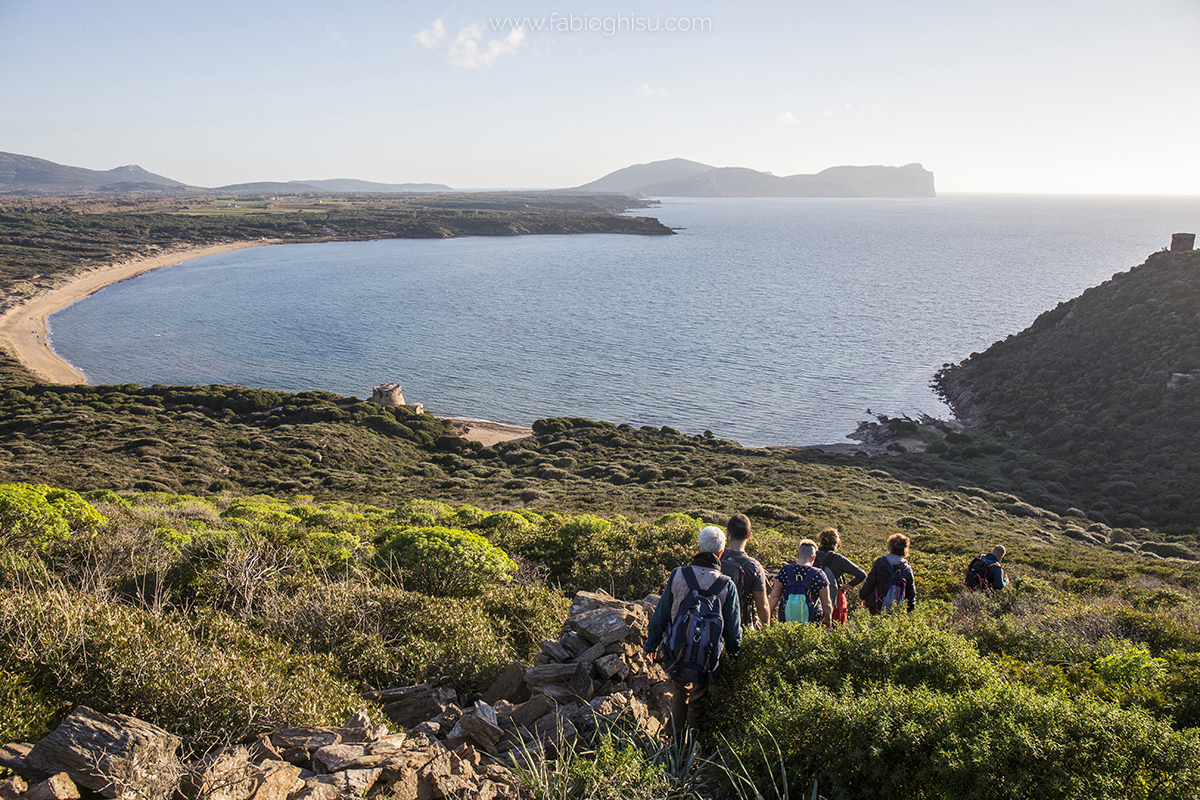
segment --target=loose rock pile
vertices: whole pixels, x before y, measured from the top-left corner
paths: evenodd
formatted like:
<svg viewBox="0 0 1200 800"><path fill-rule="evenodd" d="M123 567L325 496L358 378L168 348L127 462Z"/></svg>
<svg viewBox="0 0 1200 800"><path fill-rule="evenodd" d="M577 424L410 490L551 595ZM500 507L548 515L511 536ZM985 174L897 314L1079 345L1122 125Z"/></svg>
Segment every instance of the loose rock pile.
<svg viewBox="0 0 1200 800"><path fill-rule="evenodd" d="M381 704L390 721L412 734L424 734L441 740L451 750L466 742L505 763L555 749L595 730L600 720L625 723L654 735L660 732L670 704L671 683L660 667L647 663L640 653L657 596L636 602L625 602L599 591L577 593L559 639L542 641L541 650L530 667L516 662L470 707L461 708L454 690L426 685L399 687L367 695Z"/></svg>
<svg viewBox="0 0 1200 800"><path fill-rule="evenodd" d="M524 762L592 733L603 720L633 726L654 735L660 731L670 703L670 682L660 667L646 663L640 652L656 596L639 602L622 602L602 592L577 594L559 640L544 641L531 666L515 663L477 700L463 708L454 689L424 684L369 693L393 724L406 732L393 734L385 723L374 725L363 711L336 728L279 728L247 745L227 747L189 765L179 761L179 738L139 719L77 707L56 730L36 744L14 743L0 747L0 764L17 774L0 783L0 800L77 800L83 791L115 800L172 800L177 794L188 800L354 800L377 797L411 800L516 798L518 778L503 765Z"/></svg>

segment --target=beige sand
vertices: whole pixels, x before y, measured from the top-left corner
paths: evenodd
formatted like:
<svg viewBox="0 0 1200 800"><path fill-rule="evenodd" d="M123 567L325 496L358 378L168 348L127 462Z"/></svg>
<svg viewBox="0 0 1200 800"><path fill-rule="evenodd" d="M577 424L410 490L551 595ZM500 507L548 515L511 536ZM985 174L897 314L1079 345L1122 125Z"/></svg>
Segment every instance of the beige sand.
<svg viewBox="0 0 1200 800"><path fill-rule="evenodd" d="M33 298L0 316L0 346L8 349L39 381L62 384L84 384L85 377L55 353L46 342L47 316L110 285L161 267L175 265L187 260L275 242L264 240L207 246L175 251L132 262L120 263L83 273L66 285Z"/></svg>
<svg viewBox="0 0 1200 800"><path fill-rule="evenodd" d="M532 429L480 420L470 420L452 419L447 421L452 423L458 433L466 439L479 442L486 446L490 446L503 442L524 438L533 434Z"/></svg>

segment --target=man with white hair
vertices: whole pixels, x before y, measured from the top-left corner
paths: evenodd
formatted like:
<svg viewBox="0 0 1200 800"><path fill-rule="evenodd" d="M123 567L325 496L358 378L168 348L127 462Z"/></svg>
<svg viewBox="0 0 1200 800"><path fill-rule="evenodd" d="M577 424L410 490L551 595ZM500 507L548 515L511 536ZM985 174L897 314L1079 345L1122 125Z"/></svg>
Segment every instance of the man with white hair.
<svg viewBox="0 0 1200 800"><path fill-rule="evenodd" d="M684 727L699 728L703 716L704 700L723 651L734 657L738 655L742 634L740 603L736 587L730 578L722 574L720 558L726 543L725 531L718 527L708 525L699 532L697 553L690 564L672 570L650 621L643 654L652 663L656 660L660 644L666 635L668 650L664 655L664 667L672 677L673 691L671 715L676 735L682 735ZM707 663L698 670L678 670L679 663L687 659L677 650L677 643L682 639L704 645Z"/></svg>

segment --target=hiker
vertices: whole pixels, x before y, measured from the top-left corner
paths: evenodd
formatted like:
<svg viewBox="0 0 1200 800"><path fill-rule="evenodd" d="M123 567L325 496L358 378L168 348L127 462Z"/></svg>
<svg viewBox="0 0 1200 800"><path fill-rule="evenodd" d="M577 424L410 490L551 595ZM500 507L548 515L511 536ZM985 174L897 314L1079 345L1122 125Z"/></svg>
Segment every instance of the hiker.
<svg viewBox="0 0 1200 800"><path fill-rule="evenodd" d="M732 516L726 526L728 542L721 558L721 570L734 581L741 603L741 618L744 629L758 630L770 624L770 610L767 600L767 574L761 563L745 553L745 547L751 535L751 522L745 515L740 513Z"/></svg>
<svg viewBox="0 0 1200 800"><path fill-rule="evenodd" d="M790 622L820 622L829 628L832 623L832 607L829 583L824 571L812 565L817 549L816 543L809 539L803 539L798 546L796 563L785 565L779 572L775 580L769 600L769 607L773 610L780 605L780 620Z"/></svg>
<svg viewBox="0 0 1200 800"><path fill-rule="evenodd" d="M996 545L990 553L983 553L975 557L969 565L966 572L965 579L965 585L973 590L981 590L989 594L993 591L1002 590L1008 583L1001 561L1006 553L1006 548L1002 545Z"/></svg>
<svg viewBox="0 0 1200 800"><path fill-rule="evenodd" d="M896 611L902 601L907 601L907 610L911 613L915 608L915 586L911 568L906 559L909 552L910 539L902 534L895 534L887 539L888 553L876 560L866 578L860 586L859 595L871 614Z"/></svg>
<svg viewBox="0 0 1200 800"><path fill-rule="evenodd" d="M724 650L732 658L738 655L742 636L740 602L734 582L722 573L720 559L727 537L721 528L709 525L699 532L697 554L689 565L672 570L650 621L643 653L651 664L657 659L660 642L666 644L661 663L673 683L671 716L676 736L683 736L685 726L699 729L703 714L704 701Z"/></svg>
<svg viewBox="0 0 1200 800"><path fill-rule="evenodd" d="M818 538L819 548L813 562L814 566L823 570L830 583L830 591L833 608L832 613L833 621L845 623L848 617L849 601L849 590L858 585L866 578L867 573L851 560L836 552L840 542L840 534L836 528L829 527L821 531ZM842 581L845 576L849 576L849 580Z"/></svg>

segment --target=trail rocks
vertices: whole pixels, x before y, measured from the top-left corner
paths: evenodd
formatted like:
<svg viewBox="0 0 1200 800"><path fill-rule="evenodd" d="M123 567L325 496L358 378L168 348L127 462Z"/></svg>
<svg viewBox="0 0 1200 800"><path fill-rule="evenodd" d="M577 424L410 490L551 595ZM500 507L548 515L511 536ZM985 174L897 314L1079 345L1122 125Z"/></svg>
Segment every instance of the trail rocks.
<svg viewBox="0 0 1200 800"><path fill-rule="evenodd" d="M25 760L32 768L53 774L65 772L74 783L99 792L106 797L122 800L168 800L179 784L183 766L176 755L181 740L161 729L129 716L103 714L80 705L57 728L33 747Z"/></svg>
<svg viewBox="0 0 1200 800"><path fill-rule="evenodd" d="M503 766L485 763L482 755L467 741L452 750L428 735L389 734L386 725L372 725L365 712L354 715L340 728L279 728L248 746L231 746L184 766L174 754L180 740L142 721L118 715L103 715L80 706L60 727L34 746L5 745L6 764L19 774L0 783L2 800L76 800L81 796L75 784L95 789L107 797L135 800L182 798L189 800L357 800L380 797L390 800L457 800L469 798L517 798L517 778ZM458 719L468 739L501 737L495 716L476 706ZM76 764L32 785L28 778L68 762ZM271 757L282 749L291 762Z"/></svg>
<svg viewBox="0 0 1200 800"><path fill-rule="evenodd" d="M388 724L373 724L365 711L354 715L339 727L280 727L244 745L228 747L185 766L177 755L181 740L156 726L127 716L102 714L81 706L38 744L12 743L0 747L0 764L18 773L0 783L0 800L78 800L78 785L117 800L350 800L379 797L388 800L516 799L518 779L503 765L524 762L593 733L602 721L659 733L669 708L671 683L659 666L647 663L640 650L657 597L628 603L600 591L577 593L559 639L544 641L531 665L514 662L480 698L461 698L453 688L424 684L366 693L402 733L391 733Z"/></svg>

